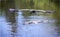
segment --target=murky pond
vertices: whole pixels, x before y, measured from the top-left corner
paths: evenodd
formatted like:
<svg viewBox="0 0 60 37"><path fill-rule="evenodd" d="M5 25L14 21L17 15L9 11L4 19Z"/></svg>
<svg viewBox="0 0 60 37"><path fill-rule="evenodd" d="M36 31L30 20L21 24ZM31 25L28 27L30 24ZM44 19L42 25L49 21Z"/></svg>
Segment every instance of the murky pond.
<svg viewBox="0 0 60 37"><path fill-rule="evenodd" d="M57 28L55 24L56 23L56 19L55 19L51 16L49 16L43 15L43 13L40 15L36 14L29 16L25 16L24 17L23 12L18 12L16 13L19 14L14 17L10 17L10 19L8 19L5 15L1 16L0 17L0 33L1 37L58 37L57 33L58 35L56 28ZM48 13L47 15L49 15ZM14 18L14 19L13 20L13 18Z"/></svg>
<svg viewBox="0 0 60 37"><path fill-rule="evenodd" d="M60 5L58 4L59 1L56 2L56 0L54 1L53 0L1 0L0 2L2 3L0 3L0 37L60 37ZM10 7L11 9L17 9L20 10L20 9L35 9L38 10L36 13L34 10L33 12L29 12L29 11L13 11L13 12L9 11ZM40 12L39 10L47 10L48 12L46 13ZM54 13L51 13L49 12L50 10L55 11ZM49 10L49 11L48 10ZM49 12L49 13L48 13Z"/></svg>

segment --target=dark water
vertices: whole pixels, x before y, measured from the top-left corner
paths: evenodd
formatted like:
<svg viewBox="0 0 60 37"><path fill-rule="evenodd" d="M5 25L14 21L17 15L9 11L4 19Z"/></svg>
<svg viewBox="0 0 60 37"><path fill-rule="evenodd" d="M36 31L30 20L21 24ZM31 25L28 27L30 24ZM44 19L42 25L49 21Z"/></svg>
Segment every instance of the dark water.
<svg viewBox="0 0 60 37"><path fill-rule="evenodd" d="M37 14L29 16L23 16L23 13L21 12L17 12L18 15L12 16L8 18L4 15L2 16L0 16L0 37L59 37L56 29L57 29L56 22L56 18L55 20L52 16L48 15L50 16L42 15L37 16L39 15ZM31 22L31 23L28 22L32 21ZM39 22L38 23L38 21L39 21Z"/></svg>

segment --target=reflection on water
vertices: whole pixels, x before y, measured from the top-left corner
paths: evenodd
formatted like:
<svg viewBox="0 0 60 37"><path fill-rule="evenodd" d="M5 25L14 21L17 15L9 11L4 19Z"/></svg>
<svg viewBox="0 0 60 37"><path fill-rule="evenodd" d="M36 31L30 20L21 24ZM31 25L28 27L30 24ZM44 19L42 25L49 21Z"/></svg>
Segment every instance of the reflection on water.
<svg viewBox="0 0 60 37"><path fill-rule="evenodd" d="M57 34L56 28L57 28L55 24L56 22L57 21L53 18L49 16L45 16L41 15L40 16L36 15L27 16L23 16L22 12L17 12L18 15L16 17L15 13L11 13L8 15L0 17L0 22L1 26L0 24L0 29L1 35L0 33L1 37L58 37Z"/></svg>

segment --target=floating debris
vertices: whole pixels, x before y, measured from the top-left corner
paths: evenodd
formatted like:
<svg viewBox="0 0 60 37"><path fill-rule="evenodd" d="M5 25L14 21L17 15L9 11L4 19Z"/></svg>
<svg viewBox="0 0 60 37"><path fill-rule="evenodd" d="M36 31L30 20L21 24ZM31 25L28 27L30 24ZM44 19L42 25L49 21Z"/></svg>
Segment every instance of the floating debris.
<svg viewBox="0 0 60 37"><path fill-rule="evenodd" d="M25 21L24 24L34 24L45 23L51 23L56 21L53 20L33 20L29 21Z"/></svg>

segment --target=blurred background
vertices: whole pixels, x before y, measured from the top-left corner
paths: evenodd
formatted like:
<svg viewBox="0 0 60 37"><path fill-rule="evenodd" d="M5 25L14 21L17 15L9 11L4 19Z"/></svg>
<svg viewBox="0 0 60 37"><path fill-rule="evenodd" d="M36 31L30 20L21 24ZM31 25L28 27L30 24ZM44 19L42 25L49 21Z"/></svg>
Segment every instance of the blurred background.
<svg viewBox="0 0 60 37"><path fill-rule="evenodd" d="M0 0L0 36L3 37L60 37L60 0ZM26 11L20 12L21 11L17 12L14 11L12 12L9 11L10 7L12 9L19 9L17 10L24 9L30 9L43 10L51 10L55 12L53 13L47 13L39 12L33 13L29 11ZM42 20L39 22L38 24L38 20ZM29 22L30 21L32 22ZM34 21L34 22L33 23L33 21Z"/></svg>

